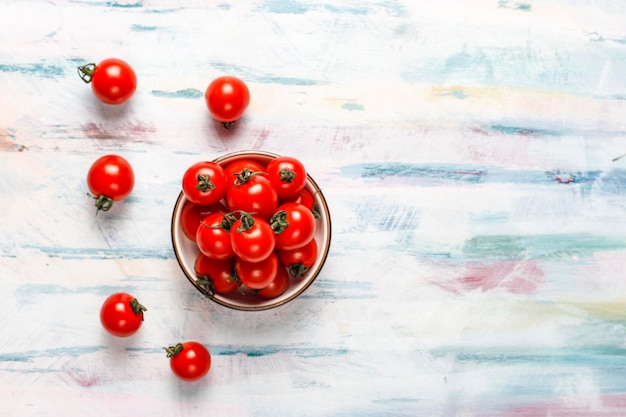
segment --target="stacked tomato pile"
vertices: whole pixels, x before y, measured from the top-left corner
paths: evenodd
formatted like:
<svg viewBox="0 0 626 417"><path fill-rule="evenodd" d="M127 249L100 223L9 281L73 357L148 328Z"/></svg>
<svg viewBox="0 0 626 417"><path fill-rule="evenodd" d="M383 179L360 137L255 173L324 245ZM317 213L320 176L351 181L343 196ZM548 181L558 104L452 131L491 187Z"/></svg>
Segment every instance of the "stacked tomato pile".
<svg viewBox="0 0 626 417"><path fill-rule="evenodd" d="M289 288L290 280L302 277L315 261L318 253L315 232L317 220L313 194L306 188L307 172L302 162L290 156L278 156L264 165L255 160L246 158L236 160L223 166L215 162L203 161L191 165L183 174L182 187L186 200L181 210L181 228L186 237L196 243L199 250L195 263L196 283L206 290L207 295L228 294L248 288L253 295L264 298L273 298L281 295Z"/></svg>

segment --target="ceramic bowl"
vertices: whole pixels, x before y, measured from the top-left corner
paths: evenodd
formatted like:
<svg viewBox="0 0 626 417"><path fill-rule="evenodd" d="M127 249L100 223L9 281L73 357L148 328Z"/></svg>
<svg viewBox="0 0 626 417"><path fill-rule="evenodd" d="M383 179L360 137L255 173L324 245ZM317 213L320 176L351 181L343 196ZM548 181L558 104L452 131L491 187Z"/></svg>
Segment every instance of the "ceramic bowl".
<svg viewBox="0 0 626 417"><path fill-rule="evenodd" d="M319 252L316 261L308 271L300 278L290 278L290 284L286 291L280 296L270 299L263 299L252 291L244 287L239 291L228 294L210 294L196 282L197 277L194 268L195 261L199 251L195 242L186 237L181 228L181 210L186 202L186 198L181 190L174 207L171 225L171 233L174 252L177 260L187 280L199 291L213 301L223 306L238 310L253 311L265 310L283 305L293 300L303 293L314 281L320 273L325 262L329 251L331 238L331 222L329 210L324 195L312 177L308 175L306 187L314 197L316 208L319 214L316 225L315 238ZM213 161L223 166L223 167L239 159L252 159L264 166L279 155L273 153L256 151L240 151L224 155Z"/></svg>

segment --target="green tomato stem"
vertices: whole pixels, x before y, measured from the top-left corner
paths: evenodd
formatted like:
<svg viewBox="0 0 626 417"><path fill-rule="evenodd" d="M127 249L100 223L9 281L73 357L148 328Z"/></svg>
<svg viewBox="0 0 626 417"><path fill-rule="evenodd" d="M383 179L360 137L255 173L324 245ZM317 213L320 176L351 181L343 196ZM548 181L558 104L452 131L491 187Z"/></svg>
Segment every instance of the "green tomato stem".
<svg viewBox="0 0 626 417"><path fill-rule="evenodd" d="M140 304L138 300L136 298L132 300L129 302L134 313L140 316L142 321L144 320L144 311L147 311L147 308Z"/></svg>
<svg viewBox="0 0 626 417"><path fill-rule="evenodd" d="M80 77L85 83L89 83L91 82L96 68L96 64L94 63L88 63L88 64L81 66L78 67L78 73Z"/></svg>
<svg viewBox="0 0 626 417"><path fill-rule="evenodd" d="M182 342L175 345L176 346L164 347L168 358L171 358L176 356L182 352L183 348Z"/></svg>

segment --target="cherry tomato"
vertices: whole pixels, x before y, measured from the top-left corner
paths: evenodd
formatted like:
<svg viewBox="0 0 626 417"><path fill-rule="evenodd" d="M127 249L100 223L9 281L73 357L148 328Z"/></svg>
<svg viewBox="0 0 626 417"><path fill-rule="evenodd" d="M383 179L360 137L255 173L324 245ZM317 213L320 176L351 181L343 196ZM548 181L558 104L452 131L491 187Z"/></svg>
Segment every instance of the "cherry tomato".
<svg viewBox="0 0 626 417"><path fill-rule="evenodd" d="M286 268L282 265L279 265L276 276L270 284L258 291L258 295L262 297L267 299L271 299L277 297L281 295L286 291L289 286L289 275Z"/></svg>
<svg viewBox="0 0 626 417"><path fill-rule="evenodd" d="M205 101L211 115L214 119L222 123L227 127L241 118L248 106L250 101L250 94L247 85L241 80L232 76L221 76L212 81L207 88L205 94Z"/></svg>
<svg viewBox="0 0 626 417"><path fill-rule="evenodd" d="M184 173L182 183L183 192L187 199L196 204L206 206L218 203L226 195L227 185L226 178L222 167L214 162L206 161L201 161L190 166Z"/></svg>
<svg viewBox="0 0 626 417"><path fill-rule="evenodd" d="M241 174L237 179L234 185L229 187L226 196L226 204L230 211L244 211L249 213L253 213L256 217L267 220L274 214L278 205L278 197L275 190L270 182L263 173L257 174L249 170L244 169Z"/></svg>
<svg viewBox="0 0 626 417"><path fill-rule="evenodd" d="M296 197L301 190L305 187L307 178L306 170L303 164L298 159L288 156L279 156L269 162L266 169L267 176L277 192L279 198L287 198Z"/></svg>
<svg viewBox="0 0 626 417"><path fill-rule="evenodd" d="M238 175L246 168L253 172L264 172L265 170L263 166L259 163L253 160L249 159L241 159L233 162L227 165L224 169L225 175L229 184L229 186L234 185L239 176Z"/></svg>
<svg viewBox="0 0 626 417"><path fill-rule="evenodd" d="M212 259L201 253L199 253L196 258L194 267L197 278L197 283L204 288L209 296L216 294L225 294L233 292L237 290L240 284L234 272L235 258L233 257L223 260L218 260Z"/></svg>
<svg viewBox="0 0 626 417"><path fill-rule="evenodd" d="M115 155L106 155L97 159L90 168L87 175L87 185L93 195L96 199L95 205L97 210L108 211L112 206L114 201L120 201L126 198L131 193L134 186L134 172L129 162L121 156Z"/></svg>
<svg viewBox="0 0 626 417"><path fill-rule="evenodd" d="M226 213L227 211L226 207L221 202L208 206L202 206L195 204L188 200L185 200L180 211L180 223L182 231L187 238L195 242L196 240L196 233L200 224L200 222L210 214L215 213Z"/></svg>
<svg viewBox="0 0 626 417"><path fill-rule="evenodd" d="M196 234L196 243L200 252L210 258L221 260L236 256L231 243L230 229L232 225L236 220L232 214L224 213L212 213L202 220Z"/></svg>
<svg viewBox="0 0 626 417"><path fill-rule="evenodd" d="M92 63L79 67L78 70L81 79L87 83L91 83L94 95L103 103L115 105L126 102L135 92L137 85L137 80L135 72L129 64L122 60L115 58L110 58L102 61L98 64Z"/></svg>
<svg viewBox="0 0 626 417"><path fill-rule="evenodd" d="M318 256L318 247L315 239L313 239L307 244L298 248L290 250L278 250L277 252L280 262L288 268L289 275L295 278L300 278L310 269L315 262Z"/></svg>
<svg viewBox="0 0 626 417"><path fill-rule="evenodd" d="M143 312L148 310L144 306L139 303L135 297L127 293L119 292L111 295L105 300L101 308L100 315L100 320L103 327L111 334L120 337L127 337L133 335L139 330L144 318Z"/></svg>
<svg viewBox="0 0 626 417"><path fill-rule="evenodd" d="M316 223L314 215L308 208L301 204L297 203L287 203L280 206L269 222L276 235L276 243L275 245L277 249L295 249L305 245L311 241L314 237Z"/></svg>
<svg viewBox="0 0 626 417"><path fill-rule="evenodd" d="M273 230L268 222L244 212L237 221L235 221L231 227L230 233L232 248L237 256L247 262L259 262L265 259L272 254L275 247L275 236Z"/></svg>
<svg viewBox="0 0 626 417"><path fill-rule="evenodd" d="M267 287L275 278L279 269L279 262L278 257L275 252L271 252L269 256L262 261L254 262L249 262L239 258L236 259L235 264L235 272L242 284L251 289L256 290Z"/></svg>
<svg viewBox="0 0 626 417"><path fill-rule="evenodd" d="M202 378L209 372L211 365L211 355L207 348L203 345L194 341L190 341L183 343L178 343L177 345L165 348L168 358L170 358L170 365L171 369L176 376L182 380L187 381L196 381Z"/></svg>

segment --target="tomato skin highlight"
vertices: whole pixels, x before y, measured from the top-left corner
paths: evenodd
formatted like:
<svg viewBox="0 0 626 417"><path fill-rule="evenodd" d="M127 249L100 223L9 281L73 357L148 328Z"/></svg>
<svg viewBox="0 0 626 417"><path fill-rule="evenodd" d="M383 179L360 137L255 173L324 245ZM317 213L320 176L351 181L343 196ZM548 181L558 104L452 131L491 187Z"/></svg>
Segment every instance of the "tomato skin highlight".
<svg viewBox="0 0 626 417"><path fill-rule="evenodd" d="M279 156L269 162L266 170L268 178L277 192L279 199L284 199L295 198L301 190L305 187L307 178L307 173L303 164L296 158L288 156Z"/></svg>
<svg viewBox="0 0 626 417"><path fill-rule="evenodd" d="M114 201L121 201L130 195L134 187L135 180L133 168L126 159L118 155L110 155L100 156L91 166L87 175L87 184L90 191L97 199L96 206L99 210L107 211L111 206Z"/></svg>
<svg viewBox="0 0 626 417"><path fill-rule="evenodd" d="M111 334L118 337L129 337L136 333L140 328L143 321L143 313L146 309L138 303L135 297L127 293L119 292L110 295L104 302L100 311L100 321L105 330Z"/></svg>
<svg viewBox="0 0 626 417"><path fill-rule="evenodd" d="M258 290L267 287L275 278L279 269L279 262L278 257L274 251L268 257L261 261L257 262L249 262L240 258L236 259L235 266L235 272L242 284L251 289Z"/></svg>
<svg viewBox="0 0 626 417"><path fill-rule="evenodd" d="M222 76L215 79L210 83L205 92L205 101L208 109L212 117L216 120L223 123L231 123L240 119L250 103L250 93L246 84L241 80L232 76Z"/></svg>
<svg viewBox="0 0 626 417"><path fill-rule="evenodd" d="M219 164L208 161L203 161L192 164L186 171L183 176L182 185L183 192L186 198L193 203L206 206L218 203L226 195L227 183L223 169Z"/></svg>
<svg viewBox="0 0 626 417"><path fill-rule="evenodd" d="M211 355L207 348L203 345L194 341L187 341L189 342L180 343L172 347L166 348L167 355L170 359L170 368L175 375L182 380L191 382L202 379L209 371L211 367Z"/></svg>
<svg viewBox="0 0 626 417"><path fill-rule="evenodd" d="M92 90L94 95L103 103L114 105L122 104L131 98L135 91L137 86L137 78L135 73L131 66L123 60L115 58L110 58L102 61L96 66L91 79Z"/></svg>

